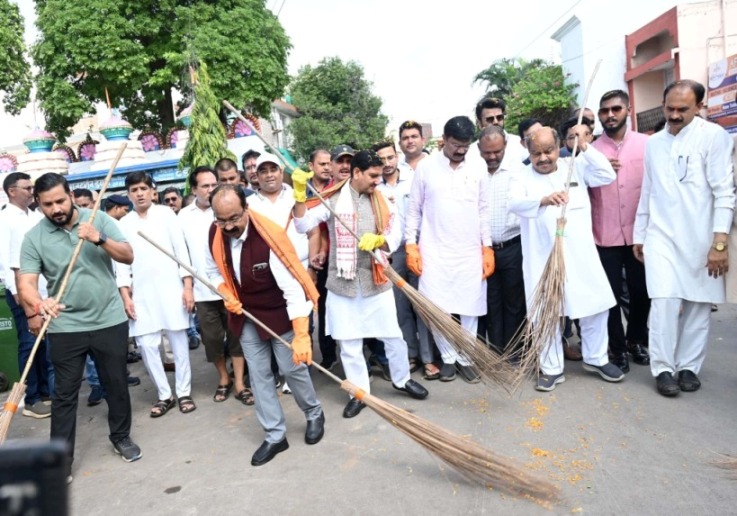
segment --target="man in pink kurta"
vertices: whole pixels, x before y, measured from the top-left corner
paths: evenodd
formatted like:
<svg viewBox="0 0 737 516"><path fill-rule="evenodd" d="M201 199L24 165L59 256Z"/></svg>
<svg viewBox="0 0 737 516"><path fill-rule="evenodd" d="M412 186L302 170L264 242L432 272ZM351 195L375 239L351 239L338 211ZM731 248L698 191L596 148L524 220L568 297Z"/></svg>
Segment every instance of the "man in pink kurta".
<svg viewBox="0 0 737 516"><path fill-rule="evenodd" d="M646 348L647 322L650 306L645 280L644 264L635 259L632 251L634 222L639 200L644 171L643 159L648 136L633 131L626 125L629 111L629 95L621 90L613 90L602 95L598 117L605 131L592 145L608 158L617 175L616 180L609 185L589 189L592 208L593 232L599 255L618 304L610 309L608 321L609 347L612 362L625 372L629 372L629 355L636 364L649 365L649 356ZM623 268L629 293L628 322L626 335L622 321Z"/></svg>

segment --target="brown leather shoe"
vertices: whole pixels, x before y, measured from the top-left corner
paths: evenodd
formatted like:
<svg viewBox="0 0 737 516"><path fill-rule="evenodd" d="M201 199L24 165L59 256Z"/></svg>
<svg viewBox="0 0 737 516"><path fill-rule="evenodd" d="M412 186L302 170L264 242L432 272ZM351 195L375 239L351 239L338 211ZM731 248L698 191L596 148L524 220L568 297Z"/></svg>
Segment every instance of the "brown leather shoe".
<svg viewBox="0 0 737 516"><path fill-rule="evenodd" d="M164 370L167 372L174 372L175 370L175 364L173 363L164 363Z"/></svg>
<svg viewBox="0 0 737 516"><path fill-rule="evenodd" d="M563 341L563 346L564 356L566 360L573 361L582 361L582 355L580 349L579 349L571 344L565 339Z"/></svg>

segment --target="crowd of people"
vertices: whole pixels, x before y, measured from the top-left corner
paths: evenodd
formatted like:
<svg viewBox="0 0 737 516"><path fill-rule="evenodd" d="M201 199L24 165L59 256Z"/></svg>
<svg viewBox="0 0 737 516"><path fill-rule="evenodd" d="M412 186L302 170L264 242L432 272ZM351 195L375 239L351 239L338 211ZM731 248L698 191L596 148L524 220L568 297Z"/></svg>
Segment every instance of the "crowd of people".
<svg viewBox="0 0 737 516"><path fill-rule="evenodd" d="M562 237L566 269L564 309L558 335L540 344L540 370L534 388L548 392L564 381L564 360L583 360L582 368L612 383L623 380L632 363L650 367L658 393L667 396L700 389L698 374L705 356L712 304L726 301L724 277L728 270L728 240L735 204L731 138L722 128L699 117L705 93L701 83L685 80L668 85L663 94L664 128L650 137L633 131L627 121L631 114L628 93L616 89L601 96L597 115L604 132L594 139L594 113L589 110L554 129L533 118L520 122L518 136L505 131L505 100L487 95L476 106L476 123L464 115L449 119L437 150L428 153L422 125L410 120L399 125L398 142L384 141L362 151L345 144L312 151L306 167L287 175L281 158L267 152L247 151L239 165L227 157L189 172L189 197L172 187L160 192L147 172L132 172L125 179L126 196L112 195L104 199L104 210L91 221L92 191L71 191L65 177L48 172L32 183L27 174L11 173L2 185L10 201L1 214L0 263L18 333L21 369L46 317L53 318L27 380L24 416L51 417L51 436L65 440L73 457L77 404L84 369L91 386L90 405L107 400L111 443L126 462L143 456L131 436L130 387L141 382L128 374L126 363L140 355L157 393L149 416L159 418L176 408L185 415L197 409L191 386L190 350L201 338L207 362L213 364L213 402L220 403L231 397L253 406L266 436L250 462L261 466L289 447L277 388L291 394L305 416L305 443L318 444L324 433L325 415L309 375L315 334L323 368L332 370L340 360L346 378L358 388L343 410L344 418L356 417L365 406L359 393L370 392L373 372L413 399L427 399L428 389L410 376L416 372L425 380L480 382L475 365L440 332L430 331L401 290L383 273L387 266L499 353L530 344L516 338L557 237ZM78 240L85 240L60 305L54 298ZM568 341L574 323L581 340L580 352ZM178 266L148 242L148 238L188 267ZM567 206L565 230L557 228L562 206ZM174 387L165 371L174 370Z"/></svg>

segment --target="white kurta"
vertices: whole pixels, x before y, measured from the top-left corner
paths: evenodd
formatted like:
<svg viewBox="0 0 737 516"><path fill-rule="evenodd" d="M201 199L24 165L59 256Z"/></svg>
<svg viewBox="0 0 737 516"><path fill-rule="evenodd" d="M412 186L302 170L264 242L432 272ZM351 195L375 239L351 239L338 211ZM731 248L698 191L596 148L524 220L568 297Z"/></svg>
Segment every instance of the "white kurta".
<svg viewBox="0 0 737 516"><path fill-rule="evenodd" d="M566 214L567 223L563 240L563 249L566 271L565 294L565 315L573 319L590 316L609 309L615 305L615 300L595 246L592 229L591 208L587 187L603 186L612 182L617 177L607 159L590 145L586 152L576 158ZM510 188L509 210L520 216L520 223L523 257L523 270L528 307L532 300L534 290L539 282L555 242L556 224L562 208L553 206L540 207L540 199L554 192L564 190L570 163L568 159L558 159L557 170L549 174L536 173L530 164L513 177Z"/></svg>
<svg viewBox="0 0 737 516"><path fill-rule="evenodd" d="M200 209L194 201L189 205L181 209L178 215L180 224L184 231L184 235L193 268L201 275L205 276L207 267L206 258L209 253L209 231L214 219L213 209L209 207L205 210ZM196 302L216 301L222 299L198 280L194 278L194 298Z"/></svg>
<svg viewBox="0 0 737 516"><path fill-rule="evenodd" d="M120 220L120 226L132 248L134 253L134 260L132 265L116 263L117 287L131 287L137 319L129 321L130 335L135 337L163 330L186 330L189 326L189 315L182 303L183 285L182 279L191 275L136 233L140 230L189 266L190 261L180 221L170 208L158 205L152 205L143 219L134 210Z"/></svg>
<svg viewBox="0 0 737 516"><path fill-rule="evenodd" d="M419 281L419 290L446 312L477 317L487 313L487 287L482 275L482 246L491 246L490 225L490 213L486 164L479 158L468 157L454 170L444 152L439 152L424 159L419 163L413 181L407 210L405 235L407 243L418 243L422 260L422 274Z"/></svg>
<svg viewBox="0 0 737 516"><path fill-rule="evenodd" d="M634 231L634 244L643 244L648 293L651 298L677 298L695 302L720 303L725 301L724 277L710 278L706 266L707 258L715 232L729 233L735 202L735 190L731 156L733 143L730 135L717 125L697 117L674 137L665 129L652 136L648 141L645 154L645 171Z"/></svg>

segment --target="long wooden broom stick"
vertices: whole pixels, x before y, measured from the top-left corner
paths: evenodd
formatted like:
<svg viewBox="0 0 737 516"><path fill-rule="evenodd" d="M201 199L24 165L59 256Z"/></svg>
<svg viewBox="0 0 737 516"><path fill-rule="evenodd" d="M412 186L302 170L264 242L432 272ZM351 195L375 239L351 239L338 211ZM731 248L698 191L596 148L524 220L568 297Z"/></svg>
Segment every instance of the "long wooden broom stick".
<svg viewBox="0 0 737 516"><path fill-rule="evenodd" d="M533 292L526 321L510 347L509 359L513 356L517 358L520 366L514 384L515 390L529 374L539 374L540 354L547 344L555 341L558 337L565 308L565 290L566 272L563 248L563 239L567 220L565 216L567 207L567 203L562 206L560 215L556 222L556 228L554 244L539 281ZM594 79L603 60L599 59L596 63L588 82L579 112L577 122L579 126L582 122L583 115ZM568 195L575 165L575 159L579 144L579 136L576 132L565 185L565 191ZM553 352L552 348L546 352Z"/></svg>
<svg viewBox="0 0 737 516"><path fill-rule="evenodd" d="M391 268L386 259L380 252L375 250L371 253L375 260L384 267L386 277L408 297L416 312L430 329L445 337L458 353L476 366L482 380L486 383L495 383L510 393L518 372L510 365L508 360L494 352L486 343L464 328L447 313L409 284ZM227 101L223 101L223 105L232 112L244 123L251 127L255 134L266 146L270 148L287 169L292 169L280 152L264 139L246 118ZM359 242L359 237L335 212L329 204L309 182L307 186L310 190L330 212L337 221Z"/></svg>
<svg viewBox="0 0 737 516"><path fill-rule="evenodd" d="M472 441L463 438L431 422L410 413L368 393L348 381L342 379L317 363L313 362L314 367L340 385L342 389L361 401L402 432L469 480L480 485L523 497L545 504L554 503L558 498L558 488L547 481L529 475L510 459L501 456ZM225 299L213 284L141 231L137 234L173 260L214 293ZM241 313L288 348L292 349L290 344L279 335L243 308Z"/></svg>
<svg viewBox="0 0 737 516"><path fill-rule="evenodd" d="M4 406L4 410L0 415L0 445L4 442L7 436L12 419L26 391L26 386L25 382L33 363L38 348L52 320L49 315L45 320L37 336L19 381L15 383ZM127 142L123 142L118 151L104 181L87 223L93 223L99 209L103 196L107 189L110 181L120 159L127 146ZM75 264L85 240L79 239L66 270L56 297L56 302L60 304Z"/></svg>

